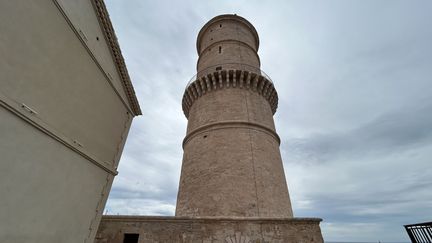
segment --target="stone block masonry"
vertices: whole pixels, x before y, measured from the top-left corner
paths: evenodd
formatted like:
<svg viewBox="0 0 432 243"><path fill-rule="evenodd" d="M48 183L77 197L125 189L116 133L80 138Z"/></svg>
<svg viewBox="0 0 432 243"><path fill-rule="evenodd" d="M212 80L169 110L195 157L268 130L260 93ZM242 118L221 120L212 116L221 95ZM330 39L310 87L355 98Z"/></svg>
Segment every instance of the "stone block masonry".
<svg viewBox="0 0 432 243"><path fill-rule="evenodd" d="M138 235L138 243L213 243L217 242L226 243L300 243L307 242L322 243L323 241L319 225L320 220L311 218L243 218L213 217L209 218L203 217L167 217L145 216L105 216L101 223L95 243L120 243L124 242L125 236L133 234Z"/></svg>
<svg viewBox="0 0 432 243"><path fill-rule="evenodd" d="M261 73L258 53L259 37L254 27L245 19L236 15L220 15L209 21L199 32L197 40L197 50L199 55L196 80L189 84L185 91L182 104L184 113L188 120L187 134L183 144L184 154L175 216L258 217L288 218L293 216L279 148L280 140L276 132L273 119L277 106L277 93L270 79Z"/></svg>

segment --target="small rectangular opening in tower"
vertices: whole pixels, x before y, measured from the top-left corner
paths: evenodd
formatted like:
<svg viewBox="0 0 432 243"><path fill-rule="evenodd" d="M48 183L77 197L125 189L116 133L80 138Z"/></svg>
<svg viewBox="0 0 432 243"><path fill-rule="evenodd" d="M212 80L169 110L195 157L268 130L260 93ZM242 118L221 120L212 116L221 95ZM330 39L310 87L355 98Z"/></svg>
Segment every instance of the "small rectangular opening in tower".
<svg viewBox="0 0 432 243"><path fill-rule="evenodd" d="M223 47L219 46L219 53L221 53L222 48Z"/></svg>
<svg viewBox="0 0 432 243"><path fill-rule="evenodd" d="M223 67L220 66L216 67L216 71L222 70L222 68Z"/></svg>
<svg viewBox="0 0 432 243"><path fill-rule="evenodd" d="M140 234L134 233L126 233L125 232L124 237L123 243L138 243L139 235Z"/></svg>

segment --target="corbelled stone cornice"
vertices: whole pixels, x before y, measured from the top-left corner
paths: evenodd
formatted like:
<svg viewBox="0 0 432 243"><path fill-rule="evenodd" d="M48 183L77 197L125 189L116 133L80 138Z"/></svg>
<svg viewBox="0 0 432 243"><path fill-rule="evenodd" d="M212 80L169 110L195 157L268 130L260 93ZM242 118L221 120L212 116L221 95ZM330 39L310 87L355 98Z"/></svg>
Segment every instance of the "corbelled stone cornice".
<svg viewBox="0 0 432 243"><path fill-rule="evenodd" d="M277 92L272 82L263 75L244 70L235 70L220 70L201 76L194 81L188 84L185 90L182 101L182 106L184 113L187 118L189 117L189 112L195 100L196 100L207 93L229 88L234 88L247 89L256 92L266 98L270 105L273 113L273 115L276 111L278 103L278 97Z"/></svg>

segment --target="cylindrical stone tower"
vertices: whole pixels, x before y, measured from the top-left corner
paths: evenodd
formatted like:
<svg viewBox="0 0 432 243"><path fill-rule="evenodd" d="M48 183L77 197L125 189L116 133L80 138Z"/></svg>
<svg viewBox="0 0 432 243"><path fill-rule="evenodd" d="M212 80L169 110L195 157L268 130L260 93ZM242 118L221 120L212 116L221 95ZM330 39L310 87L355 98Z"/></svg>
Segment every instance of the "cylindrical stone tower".
<svg viewBox="0 0 432 243"><path fill-rule="evenodd" d="M255 28L244 18L234 15L220 15L210 20L199 32L197 40L197 47L199 58L197 65L197 76L187 85L182 102L184 113L188 119L187 134L183 142L184 154L175 216L220 216L289 218L293 216L279 148L280 140L275 131L273 116L277 108L278 96L271 80L260 69L260 62L258 54L259 39Z"/></svg>

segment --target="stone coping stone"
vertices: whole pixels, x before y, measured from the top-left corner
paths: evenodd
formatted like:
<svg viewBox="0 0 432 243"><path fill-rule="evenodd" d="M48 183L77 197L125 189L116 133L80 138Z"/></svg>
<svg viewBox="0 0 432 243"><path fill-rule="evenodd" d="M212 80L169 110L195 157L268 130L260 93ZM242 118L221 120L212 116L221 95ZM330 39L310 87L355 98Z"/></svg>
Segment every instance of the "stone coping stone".
<svg viewBox="0 0 432 243"><path fill-rule="evenodd" d="M152 216L130 215L103 215L102 220L105 221L274 221L297 222L314 222L318 223L322 221L322 218L302 217L285 218L267 217L230 217L208 216L205 217L201 216L194 217L184 216Z"/></svg>

